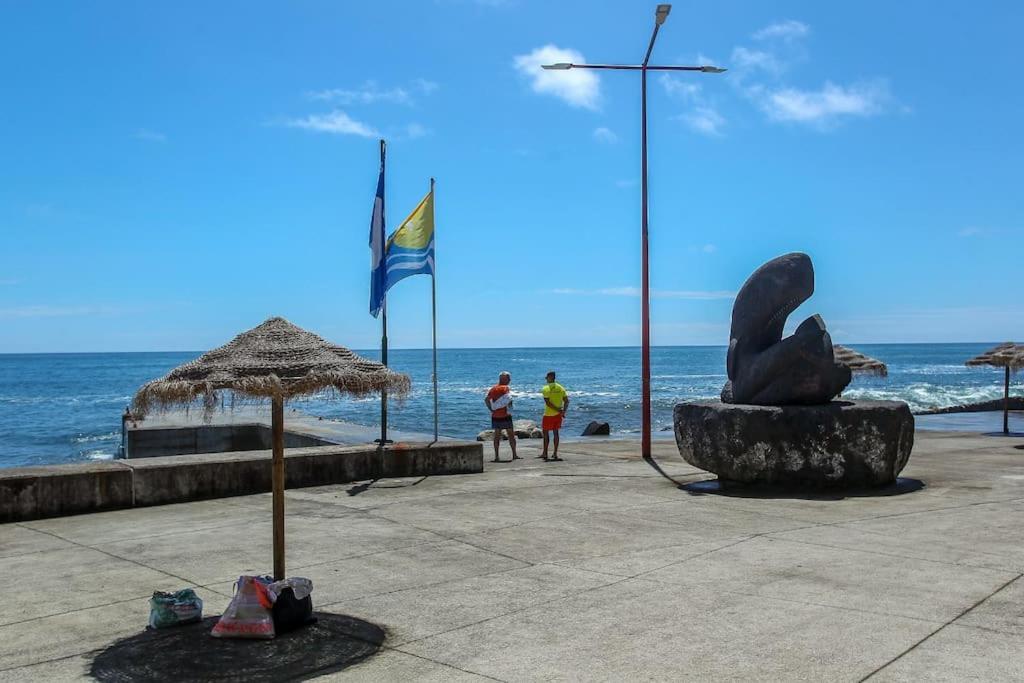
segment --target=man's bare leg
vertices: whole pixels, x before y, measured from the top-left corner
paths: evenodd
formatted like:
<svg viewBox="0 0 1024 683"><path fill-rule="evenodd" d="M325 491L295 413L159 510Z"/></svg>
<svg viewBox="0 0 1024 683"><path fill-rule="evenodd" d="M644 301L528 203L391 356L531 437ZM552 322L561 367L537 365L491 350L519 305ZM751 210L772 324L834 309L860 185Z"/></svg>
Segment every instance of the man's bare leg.
<svg viewBox="0 0 1024 683"><path fill-rule="evenodd" d="M494 457L493 462L500 462L499 457L499 449L501 437L501 429L495 429L494 432L493 446L494 450Z"/></svg>
<svg viewBox="0 0 1024 683"><path fill-rule="evenodd" d="M543 459L548 459L549 433L546 429L542 432L543 442L543 448L542 453L539 457Z"/></svg>
<svg viewBox="0 0 1024 683"><path fill-rule="evenodd" d="M559 459L558 452L560 439L559 436L559 430L553 430L553 447L554 445L553 454L553 459Z"/></svg>
<svg viewBox="0 0 1024 683"><path fill-rule="evenodd" d="M515 433L514 428L506 428L506 432L509 443L511 448L512 454L512 460L520 459L517 453L516 437Z"/></svg>

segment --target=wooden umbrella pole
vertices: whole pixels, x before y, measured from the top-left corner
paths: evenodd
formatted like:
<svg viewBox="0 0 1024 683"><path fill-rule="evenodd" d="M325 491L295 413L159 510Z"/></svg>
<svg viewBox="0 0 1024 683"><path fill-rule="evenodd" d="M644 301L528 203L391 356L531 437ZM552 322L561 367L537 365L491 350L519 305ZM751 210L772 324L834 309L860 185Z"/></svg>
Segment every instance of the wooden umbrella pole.
<svg viewBox="0 0 1024 683"><path fill-rule="evenodd" d="M272 400L272 476L273 518L273 550L274 580L281 580L285 578L285 529L284 506L285 476L284 451L284 402L282 397L276 395Z"/></svg>
<svg viewBox="0 0 1024 683"><path fill-rule="evenodd" d="M1004 395L1004 418L1003 431L1008 436L1009 432L1008 420L1009 402L1010 366L1008 364L1005 368Z"/></svg>

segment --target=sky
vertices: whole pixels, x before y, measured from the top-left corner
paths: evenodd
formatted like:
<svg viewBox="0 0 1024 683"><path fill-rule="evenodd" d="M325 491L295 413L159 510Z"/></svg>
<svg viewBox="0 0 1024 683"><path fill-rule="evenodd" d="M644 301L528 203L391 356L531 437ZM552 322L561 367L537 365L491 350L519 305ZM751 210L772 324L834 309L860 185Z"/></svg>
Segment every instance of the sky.
<svg viewBox="0 0 1024 683"><path fill-rule="evenodd" d="M378 345L380 323L368 314L369 264L368 229L378 172L378 138L388 140L387 221L393 230L436 180L438 334L441 347L637 345L640 337L640 140L639 73L539 70L543 61L640 62L653 26L654 2L472 0L135 3L0 3L0 317L0 352L199 350L210 348L276 314L354 349ZM727 344L732 297L756 266L788 251L806 251L816 266L816 294L790 318L790 327L819 312L839 343L997 341L1024 338L1024 302L1019 285L1024 232L1023 41L1024 4L1014 2L677 2L657 41L652 64L718 64L727 73L650 74L649 99L652 339L658 345ZM392 347L430 346L430 278L419 275L399 283L389 294L389 334Z"/></svg>

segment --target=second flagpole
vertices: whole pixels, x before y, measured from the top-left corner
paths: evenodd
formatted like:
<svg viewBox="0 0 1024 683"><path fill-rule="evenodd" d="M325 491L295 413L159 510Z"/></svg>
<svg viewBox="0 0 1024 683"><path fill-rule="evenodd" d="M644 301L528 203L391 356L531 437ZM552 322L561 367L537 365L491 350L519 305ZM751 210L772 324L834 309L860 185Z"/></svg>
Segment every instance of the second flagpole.
<svg viewBox="0 0 1024 683"><path fill-rule="evenodd" d="M433 361L433 374L434 414L434 442L436 443L439 438L439 413L438 390L437 357L437 325L436 302L436 241L432 256L434 262L431 266L432 319ZM435 180L432 176L430 180L430 192L432 205L434 202L434 192ZM433 207L436 212L436 205Z"/></svg>

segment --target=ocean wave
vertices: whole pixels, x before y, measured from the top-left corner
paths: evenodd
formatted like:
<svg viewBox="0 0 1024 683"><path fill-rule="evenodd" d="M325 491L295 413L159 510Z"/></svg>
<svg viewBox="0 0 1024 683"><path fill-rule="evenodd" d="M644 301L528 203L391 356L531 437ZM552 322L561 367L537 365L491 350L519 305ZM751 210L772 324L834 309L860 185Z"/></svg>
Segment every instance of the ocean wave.
<svg viewBox="0 0 1024 683"><path fill-rule="evenodd" d="M592 391L567 389L569 394L570 398L583 397L619 397L623 395L620 392L612 391ZM484 387L458 387L447 389L446 391L479 395L481 398L486 395L491 388L490 386ZM540 390L522 390L513 388L509 391L513 399L533 398L540 399ZM432 396L432 391L427 393Z"/></svg>
<svg viewBox="0 0 1024 683"><path fill-rule="evenodd" d="M991 400L1002 397L1002 388L994 386L976 387L946 386L920 383L900 388L862 387L849 389L842 394L843 398L870 400L891 400L904 401L914 411L955 406Z"/></svg>
<svg viewBox="0 0 1024 683"><path fill-rule="evenodd" d="M80 436L72 438L72 443L86 443L104 441L118 439L120 438L120 432L108 432L110 433L96 435Z"/></svg>
<svg viewBox="0 0 1024 683"><path fill-rule="evenodd" d="M115 405L122 406L130 403L132 396L124 395L114 396L92 395L68 396L61 395L55 396L18 396L0 395L0 404L28 406L37 405L64 406L94 405L98 406L105 405Z"/></svg>
<svg viewBox="0 0 1024 683"><path fill-rule="evenodd" d="M111 460L115 458L115 453L101 449L92 449L82 453L83 457L90 460Z"/></svg>

